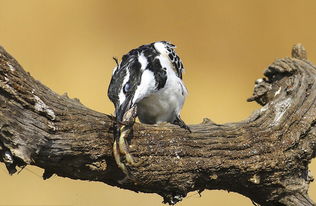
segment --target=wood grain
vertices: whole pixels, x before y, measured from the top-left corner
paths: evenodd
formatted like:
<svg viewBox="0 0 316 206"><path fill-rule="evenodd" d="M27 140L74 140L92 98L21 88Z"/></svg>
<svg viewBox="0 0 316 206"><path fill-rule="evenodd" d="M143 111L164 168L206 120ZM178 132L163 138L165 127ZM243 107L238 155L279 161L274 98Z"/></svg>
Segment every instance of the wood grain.
<svg viewBox="0 0 316 206"><path fill-rule="evenodd" d="M79 100L69 98L65 95L58 95L25 72L15 59L0 47L0 160L5 163L10 173L16 172L16 167L22 167L26 165L35 165L44 169L43 179L47 179L54 174L74 179L97 181L138 192L155 193L161 195L166 203L174 204L186 196L189 191L202 191L206 189L220 189L237 192L250 198L254 202L261 205L292 205L307 206L315 204L307 195L309 183L313 180L307 166L315 155L316 141L316 83L316 73L315 66L307 60L306 50L299 44L293 47L293 57L275 60L264 72L265 77L256 81L253 96L247 100L257 102L263 106L247 119L238 123L218 124L206 119L200 124L190 125L192 133L171 124L153 125L135 124L129 141L131 154L144 163L138 167L129 166L129 170L136 181L127 181L121 185L120 181L125 176L117 167L112 155L113 134L115 130L115 119L111 116L94 111L81 104Z"/></svg>

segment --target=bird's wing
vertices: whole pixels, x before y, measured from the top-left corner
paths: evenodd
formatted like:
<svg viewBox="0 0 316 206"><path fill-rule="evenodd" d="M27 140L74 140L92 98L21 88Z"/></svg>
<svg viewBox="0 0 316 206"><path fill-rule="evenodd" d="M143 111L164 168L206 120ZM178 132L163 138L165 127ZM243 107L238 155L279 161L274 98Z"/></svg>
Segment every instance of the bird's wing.
<svg viewBox="0 0 316 206"><path fill-rule="evenodd" d="M184 70L183 64L181 60L177 54L176 53L174 49L176 48L175 45L174 45L170 43L166 43L167 53L170 60L178 77L181 79L182 79L182 74Z"/></svg>

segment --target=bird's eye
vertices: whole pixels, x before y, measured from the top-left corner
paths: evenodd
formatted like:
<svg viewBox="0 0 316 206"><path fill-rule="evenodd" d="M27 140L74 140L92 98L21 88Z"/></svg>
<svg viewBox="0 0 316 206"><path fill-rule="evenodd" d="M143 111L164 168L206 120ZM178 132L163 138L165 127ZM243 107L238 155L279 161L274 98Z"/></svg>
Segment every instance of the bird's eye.
<svg viewBox="0 0 316 206"><path fill-rule="evenodd" d="M131 87L129 83L126 83L123 88L123 92L126 93L130 90Z"/></svg>

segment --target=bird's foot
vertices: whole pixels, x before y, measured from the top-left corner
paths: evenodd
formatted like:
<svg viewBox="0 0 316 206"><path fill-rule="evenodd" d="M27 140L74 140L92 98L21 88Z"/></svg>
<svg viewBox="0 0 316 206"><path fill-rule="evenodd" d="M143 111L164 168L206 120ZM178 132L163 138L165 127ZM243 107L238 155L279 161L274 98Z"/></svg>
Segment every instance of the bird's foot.
<svg viewBox="0 0 316 206"><path fill-rule="evenodd" d="M191 130L180 117L179 115L174 121L173 124L180 126L180 127L185 129L189 131L191 134Z"/></svg>

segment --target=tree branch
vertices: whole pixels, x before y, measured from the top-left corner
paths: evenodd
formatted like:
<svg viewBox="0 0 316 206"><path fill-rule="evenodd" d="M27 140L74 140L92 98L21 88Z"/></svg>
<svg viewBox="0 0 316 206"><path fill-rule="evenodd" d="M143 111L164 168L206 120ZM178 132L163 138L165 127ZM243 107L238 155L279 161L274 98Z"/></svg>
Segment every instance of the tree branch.
<svg viewBox="0 0 316 206"><path fill-rule="evenodd" d="M54 174L75 179L99 181L104 183L138 192L156 193L162 196L165 202L172 204L182 199L190 191L202 191L206 189L222 189L239 193L244 195L261 205L291 205L308 206L314 204L307 194L309 183L313 180L308 170L308 164L315 155L316 143L316 101L316 67L306 59L306 53L302 45L296 45L292 52L294 57L279 59L269 66L264 73L266 77L256 81L253 96L248 101L255 101L264 106L244 121L220 125L206 119L201 124L191 125L192 133L173 125L165 124L156 126L136 123L130 141L130 149L133 156L144 162L141 166L129 168L132 175L136 178L137 182L130 181L120 184L120 180L124 177L123 173L118 169L112 156L112 147L115 122L113 117L88 109L77 100L68 98L67 95L60 96L31 77L4 49L0 47L0 159L5 163L10 173L14 173L16 166L35 165L46 170L43 175L45 180Z"/></svg>

